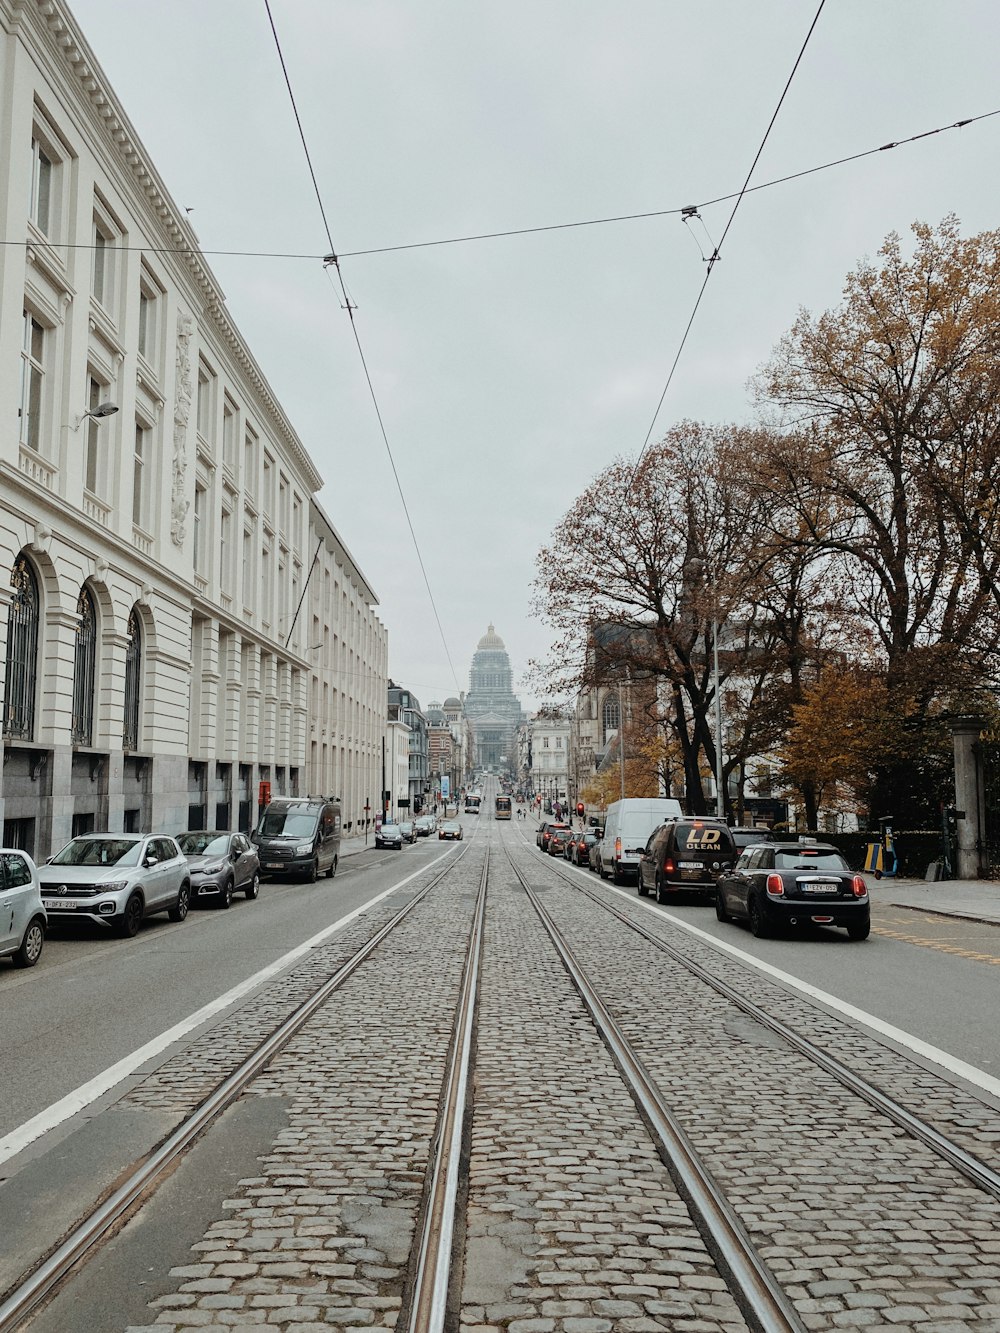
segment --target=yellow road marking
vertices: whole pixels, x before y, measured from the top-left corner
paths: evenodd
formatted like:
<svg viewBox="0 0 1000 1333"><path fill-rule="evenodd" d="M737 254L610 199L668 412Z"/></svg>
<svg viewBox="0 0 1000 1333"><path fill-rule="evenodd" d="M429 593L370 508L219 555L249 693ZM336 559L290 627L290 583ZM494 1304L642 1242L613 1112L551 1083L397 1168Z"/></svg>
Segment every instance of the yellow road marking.
<svg viewBox="0 0 1000 1333"><path fill-rule="evenodd" d="M899 930L894 930L872 923L872 933L920 947L926 947L974 961L982 962L994 965L1000 965L1000 957L983 953L948 943L946 939L930 939Z"/></svg>

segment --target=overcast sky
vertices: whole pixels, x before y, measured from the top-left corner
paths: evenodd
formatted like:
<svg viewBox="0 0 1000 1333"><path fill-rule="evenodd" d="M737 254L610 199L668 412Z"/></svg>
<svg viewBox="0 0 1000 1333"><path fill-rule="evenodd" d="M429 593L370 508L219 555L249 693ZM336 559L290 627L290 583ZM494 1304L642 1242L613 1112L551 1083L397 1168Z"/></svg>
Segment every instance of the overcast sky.
<svg viewBox="0 0 1000 1333"><path fill-rule="evenodd" d="M545 656L551 633L528 609L536 554L575 497L613 458L640 450L705 270L697 247L677 216L354 258L347 251L678 207L739 190L817 8L812 0L271 0L272 9L373 383L455 670L438 633L346 314L320 260L210 256L232 314L327 483L320 500L376 591L389 636L391 674L427 703L468 687L469 658L490 621L505 640L518 681L531 657ZM74 13L178 205L185 208L204 248L322 255L329 249L262 0L75 0ZM749 420L753 410L746 383L803 306L817 311L837 303L846 273L890 231L957 212L966 234L998 226L1000 116L744 198L654 433L680 419ZM754 184L1000 108L1000 9L994 0L828 0L754 176ZM732 204L701 209L708 232L718 242Z"/></svg>

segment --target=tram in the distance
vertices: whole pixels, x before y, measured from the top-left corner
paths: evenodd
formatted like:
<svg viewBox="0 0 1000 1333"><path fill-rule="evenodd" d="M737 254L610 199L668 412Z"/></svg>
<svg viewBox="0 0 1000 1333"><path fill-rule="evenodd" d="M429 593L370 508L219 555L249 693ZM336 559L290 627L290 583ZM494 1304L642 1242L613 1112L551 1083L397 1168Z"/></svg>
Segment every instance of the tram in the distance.
<svg viewBox="0 0 1000 1333"><path fill-rule="evenodd" d="M512 817L512 804L510 796L506 795L498 795L495 799L495 819L499 820L503 819L510 820Z"/></svg>
<svg viewBox="0 0 1000 1333"><path fill-rule="evenodd" d="M478 793L468 793L465 798L464 810L466 814L474 814L478 815L480 813L481 797Z"/></svg>

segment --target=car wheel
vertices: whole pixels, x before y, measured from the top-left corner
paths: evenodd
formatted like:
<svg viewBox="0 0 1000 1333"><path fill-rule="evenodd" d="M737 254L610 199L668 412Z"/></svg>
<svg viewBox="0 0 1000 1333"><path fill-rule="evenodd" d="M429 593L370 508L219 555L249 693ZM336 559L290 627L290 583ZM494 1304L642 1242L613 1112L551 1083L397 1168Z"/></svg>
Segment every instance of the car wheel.
<svg viewBox="0 0 1000 1333"><path fill-rule="evenodd" d="M602 859L599 863L599 875L602 880L606 880L608 876Z"/></svg>
<svg viewBox="0 0 1000 1333"><path fill-rule="evenodd" d="M722 892L717 887L715 899L715 908L717 919L721 922L727 922L731 919L725 906Z"/></svg>
<svg viewBox="0 0 1000 1333"><path fill-rule="evenodd" d="M862 923L851 924L847 928L847 932L850 940L855 941L863 941L869 937L871 928L869 920Z"/></svg>
<svg viewBox="0 0 1000 1333"><path fill-rule="evenodd" d="M134 937L137 933L143 918L144 908L143 901L139 893L133 893L126 902L119 926L119 933L125 937Z"/></svg>
<svg viewBox="0 0 1000 1333"><path fill-rule="evenodd" d="M20 946L12 956L12 960L15 966L21 968L33 967L37 963L42 952L44 941L44 927L42 919L37 917L29 922Z"/></svg>
<svg viewBox="0 0 1000 1333"><path fill-rule="evenodd" d="M638 873L637 881L638 895L641 896L649 896L649 891L647 886L645 883L640 869Z"/></svg>
<svg viewBox="0 0 1000 1333"><path fill-rule="evenodd" d="M255 872L250 882L245 889L245 896L247 900L251 900L255 899L259 896L260 888L260 878L259 873Z"/></svg>
<svg viewBox="0 0 1000 1333"><path fill-rule="evenodd" d="M749 922L751 933L758 938L766 938L771 933L761 905L757 897L751 897L748 908Z"/></svg>
<svg viewBox="0 0 1000 1333"><path fill-rule="evenodd" d="M327 872L327 878L332 879L336 874L338 866L338 858L335 855Z"/></svg>
<svg viewBox="0 0 1000 1333"><path fill-rule="evenodd" d="M232 879L228 879L224 885L217 905L220 909L225 910L229 909L232 904L234 893L234 884Z"/></svg>
<svg viewBox="0 0 1000 1333"><path fill-rule="evenodd" d="M655 884L656 901L660 904L666 904L668 900L668 896L663 884L662 877L657 873Z"/></svg>
<svg viewBox="0 0 1000 1333"><path fill-rule="evenodd" d="M318 860L314 858L306 877L306 882L315 883L319 876L319 869Z"/></svg>
<svg viewBox="0 0 1000 1333"><path fill-rule="evenodd" d="M168 911L168 918L174 922L182 922L187 918L190 902L190 885L186 882L181 885L176 902Z"/></svg>

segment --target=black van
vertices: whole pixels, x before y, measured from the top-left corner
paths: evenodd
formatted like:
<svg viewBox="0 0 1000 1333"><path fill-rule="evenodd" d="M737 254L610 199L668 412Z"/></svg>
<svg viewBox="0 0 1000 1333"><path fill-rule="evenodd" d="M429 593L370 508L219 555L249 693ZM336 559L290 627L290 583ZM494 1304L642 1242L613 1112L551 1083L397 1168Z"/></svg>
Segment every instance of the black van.
<svg viewBox="0 0 1000 1333"><path fill-rule="evenodd" d="M320 797L275 797L265 808L251 837L258 850L261 872L270 877L285 876L314 881L323 873L332 878L337 871L341 837L341 811L339 805Z"/></svg>
<svg viewBox="0 0 1000 1333"><path fill-rule="evenodd" d="M663 903L679 894L695 893L714 902L719 871L734 865L738 855L732 833L727 824L719 819L686 816L668 821L653 832L640 858L638 878L638 892L644 896L655 890L657 902Z"/></svg>

